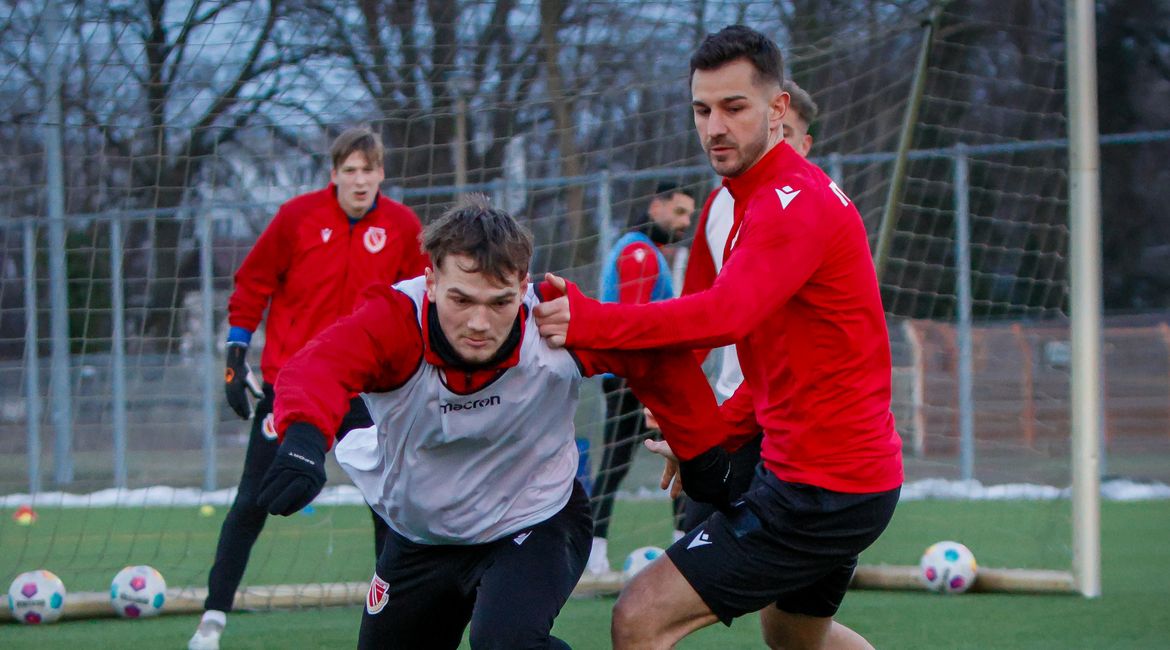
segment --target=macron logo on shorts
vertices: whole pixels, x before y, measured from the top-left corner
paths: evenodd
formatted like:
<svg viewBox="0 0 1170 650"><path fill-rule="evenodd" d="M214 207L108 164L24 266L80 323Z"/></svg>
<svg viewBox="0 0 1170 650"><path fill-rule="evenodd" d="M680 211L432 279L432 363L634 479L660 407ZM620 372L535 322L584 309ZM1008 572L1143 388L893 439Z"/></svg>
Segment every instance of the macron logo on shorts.
<svg viewBox="0 0 1170 650"><path fill-rule="evenodd" d="M709 538L709 534L705 531L702 531L687 545L687 549L690 550L700 546L709 545L713 543Z"/></svg>
<svg viewBox="0 0 1170 650"><path fill-rule="evenodd" d="M519 546L523 544L526 539L532 534L532 530L528 530L515 536L513 540L516 545Z"/></svg>
<svg viewBox="0 0 1170 650"><path fill-rule="evenodd" d="M388 600L388 583L383 580L375 573L371 581L366 602L366 610L368 614L373 615L378 614L384 607Z"/></svg>

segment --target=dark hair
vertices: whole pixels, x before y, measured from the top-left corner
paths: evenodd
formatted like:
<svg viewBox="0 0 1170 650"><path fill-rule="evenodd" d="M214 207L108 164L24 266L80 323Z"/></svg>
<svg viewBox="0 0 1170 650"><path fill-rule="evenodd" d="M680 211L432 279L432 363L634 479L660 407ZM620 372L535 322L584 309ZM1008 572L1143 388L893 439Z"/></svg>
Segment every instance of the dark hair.
<svg viewBox="0 0 1170 650"><path fill-rule="evenodd" d="M488 198L481 194L470 194L425 228L420 238L423 250L429 255L434 269L440 269L445 256L459 254L474 259L475 268L467 271L490 274L505 284L514 281L516 275L527 276L533 249L533 239L531 233L506 211L492 207Z"/></svg>
<svg viewBox="0 0 1170 650"><path fill-rule="evenodd" d="M332 143L330 153L333 169L337 170L353 153L358 152L362 153L370 164L376 168L384 167L384 149L380 136L368 129L359 127L345 130Z"/></svg>
<svg viewBox="0 0 1170 650"><path fill-rule="evenodd" d="M685 190L678 183L667 181L657 183L652 199L668 200L677 194L690 194Z"/></svg>
<svg viewBox="0 0 1170 650"><path fill-rule="evenodd" d="M773 82L780 86L784 80L782 55L777 45L765 35L744 25L731 25L714 34L708 35L692 55L690 61L690 75L692 79L696 70L713 70L741 58L749 61L755 69L755 83Z"/></svg>
<svg viewBox="0 0 1170 650"><path fill-rule="evenodd" d="M806 124L810 126L812 125L819 113L819 108L808 92L802 88L790 79L783 83L783 90L789 93L791 97L790 108L795 111Z"/></svg>

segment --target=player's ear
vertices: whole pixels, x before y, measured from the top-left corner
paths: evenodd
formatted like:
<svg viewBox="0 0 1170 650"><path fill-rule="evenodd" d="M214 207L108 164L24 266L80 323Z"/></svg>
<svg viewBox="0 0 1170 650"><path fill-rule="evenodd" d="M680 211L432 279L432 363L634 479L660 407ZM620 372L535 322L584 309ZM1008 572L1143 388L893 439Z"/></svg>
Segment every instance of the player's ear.
<svg viewBox="0 0 1170 650"><path fill-rule="evenodd" d="M436 276L431 266L427 266L424 271L426 292L429 301L433 303L436 302L437 292L436 286L437 282Z"/></svg>
<svg viewBox="0 0 1170 650"><path fill-rule="evenodd" d="M789 94L781 89L774 94L769 104L769 127L782 131L782 120L788 110L791 98Z"/></svg>

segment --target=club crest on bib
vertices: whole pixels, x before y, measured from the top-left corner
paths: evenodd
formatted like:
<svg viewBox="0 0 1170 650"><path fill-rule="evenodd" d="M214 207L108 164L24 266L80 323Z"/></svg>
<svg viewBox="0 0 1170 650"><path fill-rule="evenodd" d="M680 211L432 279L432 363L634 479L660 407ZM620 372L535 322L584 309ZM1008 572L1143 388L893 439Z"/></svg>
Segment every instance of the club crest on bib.
<svg viewBox="0 0 1170 650"><path fill-rule="evenodd" d="M366 602L366 610L368 614L373 615L378 614L385 606L388 600L388 583L382 579L375 573L371 581Z"/></svg>
<svg viewBox="0 0 1170 650"><path fill-rule="evenodd" d="M385 247L387 237L385 229L380 227L370 227L364 234L363 239L363 243L366 249L371 253L378 253Z"/></svg>
<svg viewBox="0 0 1170 650"><path fill-rule="evenodd" d="M270 413L263 419L261 432L265 439L270 440L277 440L277 433L275 429L275 420L274 413Z"/></svg>

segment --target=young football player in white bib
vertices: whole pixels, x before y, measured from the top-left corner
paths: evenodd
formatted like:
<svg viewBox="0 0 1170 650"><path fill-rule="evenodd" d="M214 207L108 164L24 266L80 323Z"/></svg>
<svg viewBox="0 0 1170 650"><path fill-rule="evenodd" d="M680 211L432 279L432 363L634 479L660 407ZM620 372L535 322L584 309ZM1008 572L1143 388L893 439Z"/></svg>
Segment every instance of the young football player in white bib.
<svg viewBox="0 0 1170 650"><path fill-rule="evenodd" d="M273 514L291 515L314 499L325 481L324 460L351 393L362 393L375 426L351 432L337 447L337 460L391 530L369 589L359 637L360 648L457 648L469 623L472 648L567 648L550 633L554 619L583 572L590 549L592 527L587 497L575 477L578 463L573 422L582 377L607 372L622 376L675 442L705 438L721 426L715 400L693 355L679 352L620 353L550 348L540 337L531 312L541 296L528 280L532 236L510 216L474 196L426 227L421 242L432 263L424 276L367 291L363 306L316 337L284 367L277 383L276 426L282 442L258 500Z"/></svg>

